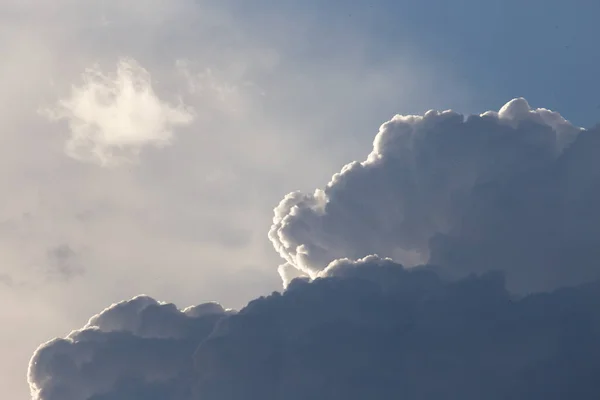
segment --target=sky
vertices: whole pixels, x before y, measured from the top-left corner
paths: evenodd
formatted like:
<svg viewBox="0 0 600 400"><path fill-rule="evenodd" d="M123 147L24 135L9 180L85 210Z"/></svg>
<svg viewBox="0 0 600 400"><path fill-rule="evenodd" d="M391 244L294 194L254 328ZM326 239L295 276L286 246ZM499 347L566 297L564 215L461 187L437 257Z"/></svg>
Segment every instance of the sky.
<svg viewBox="0 0 600 400"><path fill-rule="evenodd" d="M0 0L0 64L2 134L0 187L5 194L0 202L0 300L5 306L0 311L0 388L3 399L16 400L32 398L27 372L30 359L39 345L87 325L89 318L113 304L143 295L184 308L215 300L227 309L241 309L250 300L283 288L291 276L306 274L316 277L338 258L358 259L376 252L409 266L428 261L451 265L454 273L482 272L480 265L493 256L501 270L507 261L521 276L507 268L507 288L522 293L587 282L596 274L584 261L574 274L561 266L577 254L577 262L596 255L579 248L561 252L551 269L521 269L522 265L545 262L539 256L549 241L523 249L504 232L486 231L486 220L492 225L500 218L487 212L497 203L464 197L481 206L481 214L465 215L472 229L458 232L453 217L462 214L449 204L428 203L419 197L402 197L406 187L391 187L388 198L431 207L410 209L417 215L439 212L441 224L414 222L420 237L396 232L388 245L389 232L381 229L389 204L356 197L364 188L359 167L344 169L343 178L357 185L337 185L332 175L354 160L360 163L377 152L373 140L395 136L394 115L422 115L429 110L452 110L464 116L499 110L513 98L526 98L485 122L491 129L525 120L566 136L600 122L597 37L600 6L594 1L461 2L343 1L234 1ZM564 171L553 159L565 149L551 146L534 154L524 150L525 142L515 140L505 145L522 156L500 172L481 169L473 158L474 179L541 167ZM552 182L522 201L526 205L505 210L507 220L517 221L557 187L575 194L588 193L585 184L568 186L566 178L540 172L531 179ZM349 226L365 225L359 211L384 211L371 236L381 240L373 245L362 235L346 235ZM567 238L557 233L552 240L573 242L597 234L584 220L565 211L575 233ZM565 170L593 181L594 153L577 154L596 145L592 142L572 152L587 162ZM449 171L454 158L493 151L479 144L415 173L429 174L434 168ZM542 223L558 205L548 201L544 212L516 230L532 234L548 228ZM322 188L338 213L319 217L315 188ZM430 123L442 127L453 114L431 115L409 129L426 132ZM400 166L383 161L366 168L377 179ZM297 190L304 195L298 214L281 201ZM529 184L510 180L498 192L504 195ZM472 232L482 235L481 252L469 252ZM374 179L373 193L387 194L388 184ZM444 191L472 190L471 183L458 182ZM450 235L433 246L423 244L439 232ZM558 123L557 114L545 114L537 108L551 109L570 122ZM515 257L499 259L507 250L494 244L504 243ZM593 215L592 200L579 206ZM424 157L430 148L425 145L413 154ZM565 210L576 201L567 196ZM295 256L308 249L306 260ZM470 132L468 123L457 132Z"/></svg>

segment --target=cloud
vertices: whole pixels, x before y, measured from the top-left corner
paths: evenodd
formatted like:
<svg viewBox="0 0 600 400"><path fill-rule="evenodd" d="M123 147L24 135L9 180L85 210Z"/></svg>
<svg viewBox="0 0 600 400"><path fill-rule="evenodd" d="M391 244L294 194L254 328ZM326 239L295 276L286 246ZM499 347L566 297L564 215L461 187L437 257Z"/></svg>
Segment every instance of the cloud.
<svg viewBox="0 0 600 400"><path fill-rule="evenodd" d="M594 372L600 368L600 348L597 343L600 296L600 275L596 266L600 215L596 210L599 198L598 132L576 128L554 111L531 109L524 99L514 99L499 111L466 117L451 111L430 111L421 116L397 116L382 126L366 161L348 164L325 188L311 195L293 192L278 205L269 238L287 262L279 268L286 290L253 300L236 313L211 302L182 310L144 295L114 305L95 316L80 330L42 345L32 357L28 377L33 400L63 400L172 399L176 400L273 399L361 399L369 397L419 399L450 397L465 399L522 399L597 398L600 392ZM543 291L547 292L518 296L513 294Z"/></svg>
<svg viewBox="0 0 600 400"><path fill-rule="evenodd" d="M273 269L278 257L264 238L274 206L286 192L298 189L305 191L323 185L324 171L335 171L348 160L361 160L372 138L368 133L395 112L418 113L428 108L482 110L497 103L499 93L493 89L501 82L505 94L514 74L485 69L483 86L471 83L478 71L465 71L454 51L450 57L421 43L423 38L388 10L364 5L366 12L339 13L339 7L311 7L317 2L264 2L254 3L191 1L10 1L1 2L3 45L1 72L4 144L0 152L3 167L0 182L5 197L0 208L0 221L30 214L27 221L16 223L14 232L1 232L2 270L14 278L14 289L1 291L1 302L20 306L3 308L0 318L3 326L0 338L5 345L0 370L0 385L4 399L25 399L25 369L34 347L52 337L61 336L103 306L142 292L180 304L192 304L204 299L215 299L233 306L280 286ZM129 55L151 74L151 86L158 99L177 107L179 94L194 113L192 124L170 128L173 135L169 148L158 149L149 144L139 148L140 163L134 168L102 168L75 162L64 154L64 144L70 135L68 118L54 124L36 116L37 108L71 98L70 87L86 88L79 74L98 62L98 71L115 81L118 58ZM78 252L87 274L64 285L44 283L38 267L48 265L47 250L64 242ZM558 109L572 117L585 114L577 85L565 84L567 107ZM174 61L181 58L190 60L190 93L184 92L180 77L174 76ZM539 99L544 95L528 92L540 82L555 106L559 100L541 73L522 92ZM510 45L495 54L505 60L523 59ZM137 158L133 149L120 150L113 146L110 151L127 157L126 163ZM84 148L78 154L87 162L102 163ZM389 29L404 28L402 35L394 35ZM251 238L243 239L242 231L254 231ZM267 95L256 97L255 86ZM34 285L21 288L23 280Z"/></svg>
<svg viewBox="0 0 600 400"><path fill-rule="evenodd" d="M431 399L448 398L475 399L524 399L597 398L600 392L595 373L600 366L600 348L596 341L600 285L596 283L515 300L507 293L502 273L489 273L452 282L441 279L433 269L421 267L406 269L388 259L372 256L358 261L338 260L313 281L293 280L286 291L254 300L238 313L228 313L214 303L183 311L143 296L111 307L90 320L84 329L41 346L33 357L29 375L34 400L199 399L350 399L379 398Z"/></svg>
<svg viewBox="0 0 600 400"><path fill-rule="evenodd" d="M173 131L176 127L190 124L194 117L191 110L182 105L174 106L159 99L153 89L149 72L132 59L122 59L117 66L116 76L105 75L98 67L89 68L83 75L83 85L73 86L69 98L60 100L58 106L43 112L52 120L67 120L70 131L70 137L66 143L65 149L68 155L80 161L88 161L105 165L114 165L135 160L142 148L148 146L161 147L169 144L173 136Z"/></svg>
<svg viewBox="0 0 600 400"><path fill-rule="evenodd" d="M113 305L90 319L84 328L73 332L64 339L56 339L40 347L32 359L28 376L33 400L79 400L97 398L114 399L118 393L135 398L155 398L188 399L192 366L192 355L195 348L211 331L217 321L230 312L215 303L209 303L179 311L173 304L164 304L146 296L139 296L133 299Z"/></svg>
<svg viewBox="0 0 600 400"><path fill-rule="evenodd" d="M396 116L381 126L373 144L373 149L364 162L351 162L335 175L324 189L318 189L312 194L293 192L286 196L276 208L269 238L287 264L314 278L332 261L345 257L354 259L373 254L389 257L408 266L429 263L444 267L447 274L457 276L489 270L506 270L509 288L521 292L544 290L583 282L600 277L600 268L596 267L600 246L600 188L596 185L600 163L600 132L575 127L557 113L544 109L532 109L524 98L509 101L500 111L465 117L453 111L429 111L423 115Z"/></svg>
<svg viewBox="0 0 600 400"><path fill-rule="evenodd" d="M0 226L2 271L13 279L13 288L0 291L0 302L20 305L1 309L3 355L0 365L0 385L4 399L25 399L28 387L23 373L36 345L63 334L106 305L142 292L179 304L193 304L209 298L237 308L253 297L280 287L279 277L272 271L278 257L265 237L273 207L283 194L295 188L310 188L321 183L324 171L331 171L365 147L362 134L396 109L416 111L424 107L467 106L471 93L448 64L423 52L423 47L395 43L393 53L378 46L380 28L368 35L333 9L327 13L343 25L322 17L322 6L298 12L284 4L251 6L230 2L152 0L146 1L8 1L0 2L2 61L0 69L3 144L0 149L0 187L6 195L0 206L0 225L10 220L10 230ZM114 141L100 135L109 110L119 113L114 121L132 121L109 106L124 98L119 83L146 81L155 102L194 115L189 125L166 125L172 137L169 142L126 140ZM65 242L78 254L74 265L85 267L85 274L68 282L48 281L48 267L56 273L56 259L49 258L48 251ZM151 115L134 106L153 133L159 132L160 124L151 124L165 109ZM119 77L119 61L122 56L132 69ZM60 120L53 123L37 112L41 107ZM107 105L91 96L115 95ZM131 98L140 104L143 91L133 91ZM341 137L349 142L342 147L329 146ZM76 154L64 155L68 142ZM96 165L122 165L118 168L100 168ZM146 137L148 133L139 129L130 131ZM80 99L90 110L81 111ZM183 71L177 61L187 60Z"/></svg>
<svg viewBox="0 0 600 400"><path fill-rule="evenodd" d="M47 254L48 258L48 264L47 273L52 278L57 278L64 281L67 281L77 276L84 274L85 270L78 259L79 259L78 253L72 249L68 244L61 244L48 250Z"/></svg>

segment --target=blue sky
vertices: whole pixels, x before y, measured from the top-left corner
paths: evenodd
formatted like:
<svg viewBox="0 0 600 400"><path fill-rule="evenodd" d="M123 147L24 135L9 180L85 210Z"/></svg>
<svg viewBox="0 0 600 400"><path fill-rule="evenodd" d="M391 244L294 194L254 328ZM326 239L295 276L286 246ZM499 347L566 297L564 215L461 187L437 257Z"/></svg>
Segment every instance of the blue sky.
<svg viewBox="0 0 600 400"><path fill-rule="evenodd" d="M257 19L264 19L265 8L273 13L279 11L300 20L310 20L321 29L316 30L310 51L297 55L301 57L320 57L319 51L327 52L335 44L326 39L328 35L348 31L364 40L368 38L368 50L372 64L402 52L405 47L418 48L420 52L459 71L459 77L475 92L477 104L484 108L497 108L513 97L522 96L527 98L532 104L560 110L566 117L583 126L593 125L600 116L600 100L597 95L600 90L597 68L600 58L600 53L597 49L597 39L600 35L597 19L600 12L600 4L590 0L577 0L572 2L531 0L525 2L514 0L497 2L464 0L451 2L439 0L418 2L390 1L366 1L356 2L334 1L283 1L274 5L270 2L260 1L238 8L238 12ZM474 113L479 110L463 110Z"/></svg>

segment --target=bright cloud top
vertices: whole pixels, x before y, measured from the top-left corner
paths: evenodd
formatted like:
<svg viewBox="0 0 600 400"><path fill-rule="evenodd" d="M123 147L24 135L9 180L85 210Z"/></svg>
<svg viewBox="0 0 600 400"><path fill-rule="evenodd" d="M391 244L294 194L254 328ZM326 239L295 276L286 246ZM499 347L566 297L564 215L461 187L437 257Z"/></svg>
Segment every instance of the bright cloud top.
<svg viewBox="0 0 600 400"><path fill-rule="evenodd" d="M173 131L176 127L190 124L195 117L191 110L183 105L175 106L161 100L153 90L150 73L133 59L123 59L118 63L116 74L112 76L104 74L98 67L87 69L83 75L83 85L73 86L69 97L59 101L58 106L45 112L52 120L67 120L70 130L70 135L65 148L68 155L80 161L92 162L106 166L135 161L141 150L146 146L162 147L170 143L173 136Z"/></svg>
<svg viewBox="0 0 600 400"><path fill-rule="evenodd" d="M356 259L372 254L389 257L408 266L429 263L443 265L450 273L459 274L494 269L507 271L510 289L527 291L549 289L565 284L579 283L599 274L590 263L595 257L600 242L589 243L600 231L589 224L590 218L580 219L575 210L595 210L600 191L590 189L586 176L597 170L600 147L593 133L574 126L557 113L546 109L532 109L524 98L509 101L499 112L492 111L467 117L452 111L429 111L422 115L396 116L382 125L374 141L373 149L364 162L352 162L335 174L325 189L318 189L312 194L296 192L288 194L277 207L269 236L277 251L288 263L279 270L286 281L292 267L313 278L334 260L345 257Z"/></svg>

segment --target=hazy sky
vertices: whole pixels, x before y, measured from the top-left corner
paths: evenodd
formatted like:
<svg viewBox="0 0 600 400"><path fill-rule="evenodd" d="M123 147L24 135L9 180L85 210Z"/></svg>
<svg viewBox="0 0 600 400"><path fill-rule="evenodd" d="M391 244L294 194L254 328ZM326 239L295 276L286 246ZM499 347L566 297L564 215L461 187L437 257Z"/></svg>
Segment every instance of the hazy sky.
<svg viewBox="0 0 600 400"><path fill-rule="evenodd" d="M430 109L452 109L466 114L498 109L512 98L524 96L532 106L557 110L576 126L588 127L600 120L600 81L597 77L600 4L590 1L423 2L377 1L351 3L339 1L256 1L148 0L34 1L0 0L0 95L2 130L0 186L4 194L0 206L0 298L1 344L0 385L3 400L29 399L26 375L29 359L39 344L85 324L88 318L111 304L143 293L184 307L212 300L236 309L252 298L282 288L277 266L282 262L267 237L275 206L289 191L322 188L347 161L365 159L380 125L396 114L423 113Z"/></svg>

